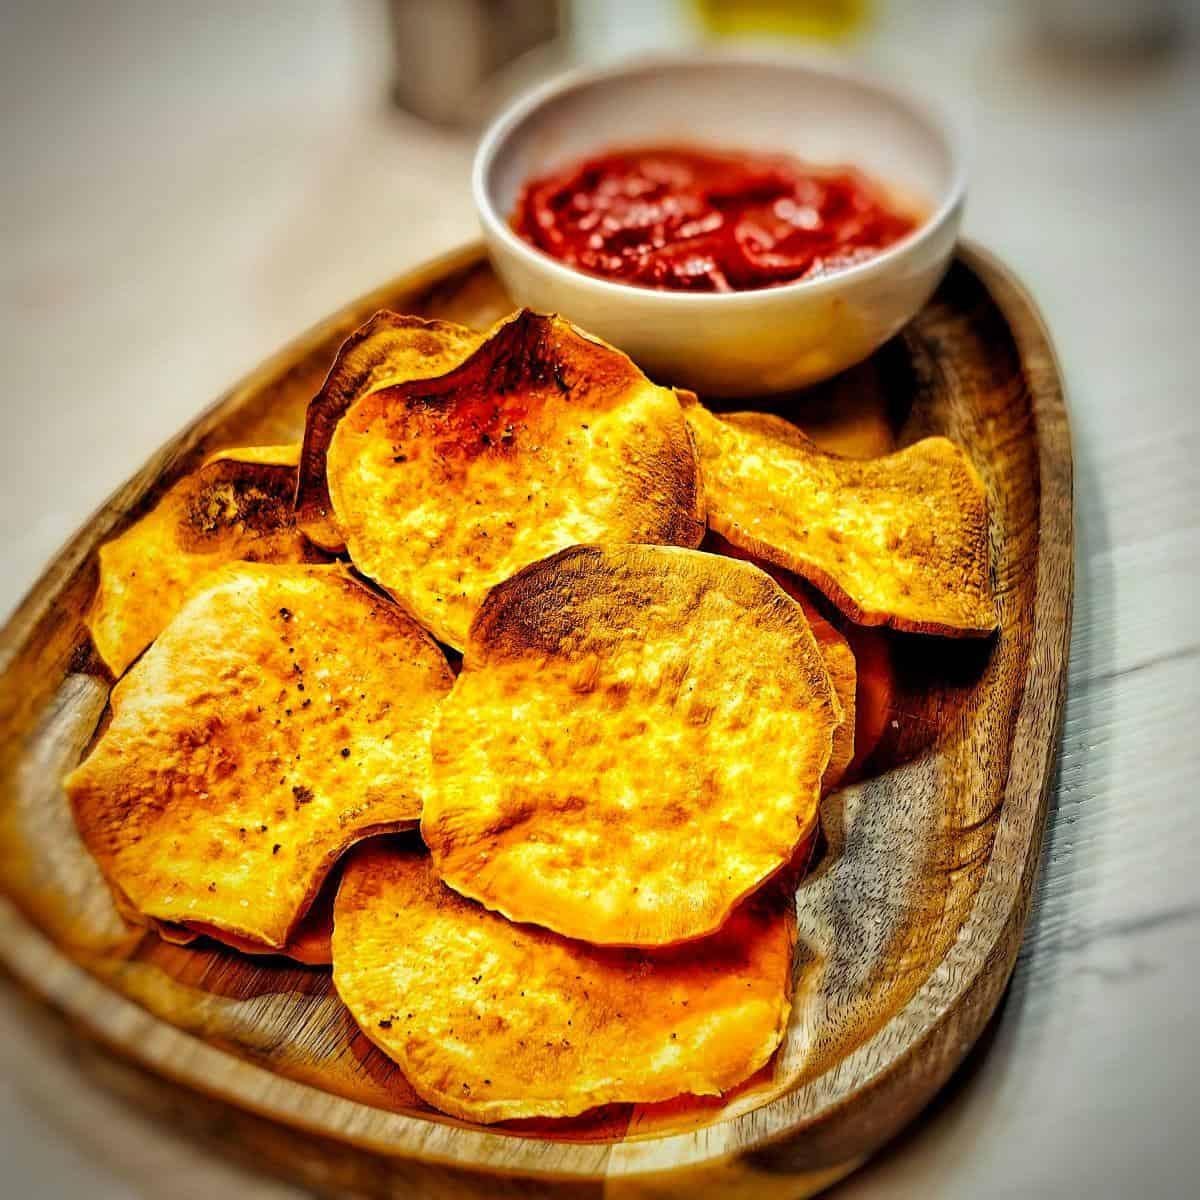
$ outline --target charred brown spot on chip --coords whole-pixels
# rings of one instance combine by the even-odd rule
[[[566,1117],[613,1102],[654,1102],[686,1093],[712,1096],[728,1091],[768,1062],[782,1036],[790,1009],[791,955],[795,937],[794,912],[784,891],[773,887],[737,910],[722,933],[673,951],[643,952],[597,948],[529,926],[513,925],[442,885],[423,851],[381,839],[350,854],[336,900],[333,943],[334,985],[363,1031],[398,1063],[413,1088],[429,1103],[453,1116],[485,1123],[531,1116]]]
[[[220,452],[173,486],[152,510],[99,550],[99,585],[86,620],[98,652],[115,675],[120,675],[169,621],[189,593],[208,573],[230,561],[293,562],[323,561],[325,557],[296,527],[292,509],[299,449],[295,446],[237,448]]]
[[[493,590],[475,618],[457,685],[439,712],[432,740],[434,786],[421,821],[437,870],[454,889],[510,917],[600,944],[662,946],[704,936],[719,928],[738,901],[784,865],[813,826],[841,709],[805,613],[767,575],[751,564],[671,546],[574,547],[531,566]]]
[[[308,406],[295,498],[297,523],[316,543],[332,551],[341,550],[344,544],[331,507],[326,477],[326,455],[335,427],[353,403],[371,392],[409,379],[422,379],[440,375],[461,361],[480,342],[480,334],[458,324],[381,311],[348,337],[339,350],[322,387]]]
[[[291,501],[288,492],[295,477],[289,472],[278,481],[269,477],[276,472],[269,468],[257,465],[222,462],[207,468],[202,486],[188,499],[186,511],[177,532],[179,547],[189,553],[205,553],[231,532],[266,536],[293,526]]]
[[[355,403],[335,429],[326,459],[331,501],[355,566],[391,593],[446,644],[461,649],[472,616],[488,589],[529,563],[574,543],[610,541],[697,545],[703,534],[703,502],[690,435],[674,393],[651,383],[624,354],[585,335],[561,319],[524,311],[497,326],[462,364],[436,379],[413,381],[374,392]]]
[[[756,557],[798,574],[822,592],[852,621],[866,625],[887,625],[907,632],[986,637],[998,627],[990,576],[986,492],[964,451],[943,437],[926,438],[880,459],[848,459],[821,451],[799,429],[780,417],[752,412],[712,415],[685,392],[685,408],[699,454],[711,529]]]

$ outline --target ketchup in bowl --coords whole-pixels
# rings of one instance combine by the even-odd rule
[[[523,240],[563,263],[590,274],[644,287],[675,291],[724,292],[761,289],[819,276],[868,259],[912,232],[917,222],[888,204],[881,188],[856,170],[819,170],[789,157],[666,146],[613,150],[526,183],[510,221]]]

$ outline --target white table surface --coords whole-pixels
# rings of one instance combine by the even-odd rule
[[[869,55],[950,100],[973,119],[977,147],[967,229],[1018,270],[1044,309],[1067,375],[1076,455],[1078,577],[1067,716],[1041,885],[1012,988],[991,1044],[933,1112],[837,1194],[844,1197],[1195,1196],[1200,1170],[1200,1062],[1195,1017],[1200,970],[1200,809],[1193,800],[1200,718],[1200,323],[1196,283],[1200,257],[1200,55],[1194,38],[1152,62],[1069,63],[1033,46],[1003,5],[889,6]],[[149,453],[243,371],[341,302],[475,232],[467,185],[471,140],[431,130],[386,108],[387,32],[376,5],[340,4],[6,5],[0,18],[0,345],[4,366],[0,447],[0,610],[9,611],[60,544]],[[69,1050],[32,1039],[9,998],[0,1007],[0,1196],[294,1197],[296,1192],[201,1157],[75,1076]]]

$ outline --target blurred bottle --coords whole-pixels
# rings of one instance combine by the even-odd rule
[[[872,23],[879,0],[646,0],[565,0],[566,23],[573,54],[577,61],[599,61],[647,51],[687,51],[719,40],[788,43],[799,40],[843,43],[859,37]]]
[[[404,109],[440,125],[475,125],[511,94],[568,65],[597,62],[653,50],[686,50],[717,38],[846,41],[864,32],[873,21],[873,0],[387,0],[394,47],[394,99]]]
[[[476,123],[495,103],[496,87],[513,65],[539,48],[552,45],[560,32],[561,10],[560,0],[389,0],[395,65],[393,95],[398,104],[412,113],[439,124],[464,125]]]
[[[842,40],[857,34],[866,26],[869,18],[869,0],[692,0],[702,26],[709,35],[737,37],[790,37],[835,40]]]
[[[1160,46],[1170,41],[1182,26],[1184,0],[1027,0],[1030,16],[1034,25],[1049,42],[1056,46],[1082,52],[1135,53]]]

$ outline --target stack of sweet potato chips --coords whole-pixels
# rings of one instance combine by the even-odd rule
[[[108,727],[66,783],[81,832],[125,910],[177,940],[205,934],[241,950],[332,963],[335,987],[357,1021],[432,1106],[473,1121],[576,1114],[597,1105],[726,1092],[764,1066],[782,1038],[790,1012],[795,887],[815,835],[820,797],[839,783],[855,757],[856,657],[821,605],[844,622],[951,636],[985,636],[995,629],[983,487],[960,449],[938,437],[866,462],[825,454],[787,421],[754,413],[714,416],[692,395],[653,385],[624,355],[559,319],[522,311],[483,335],[455,325],[381,312],[346,342],[309,409],[303,446],[227,449],[181,481],[100,553],[100,583],[88,621],[97,650],[116,677]],[[313,901],[337,866],[332,935]]]

